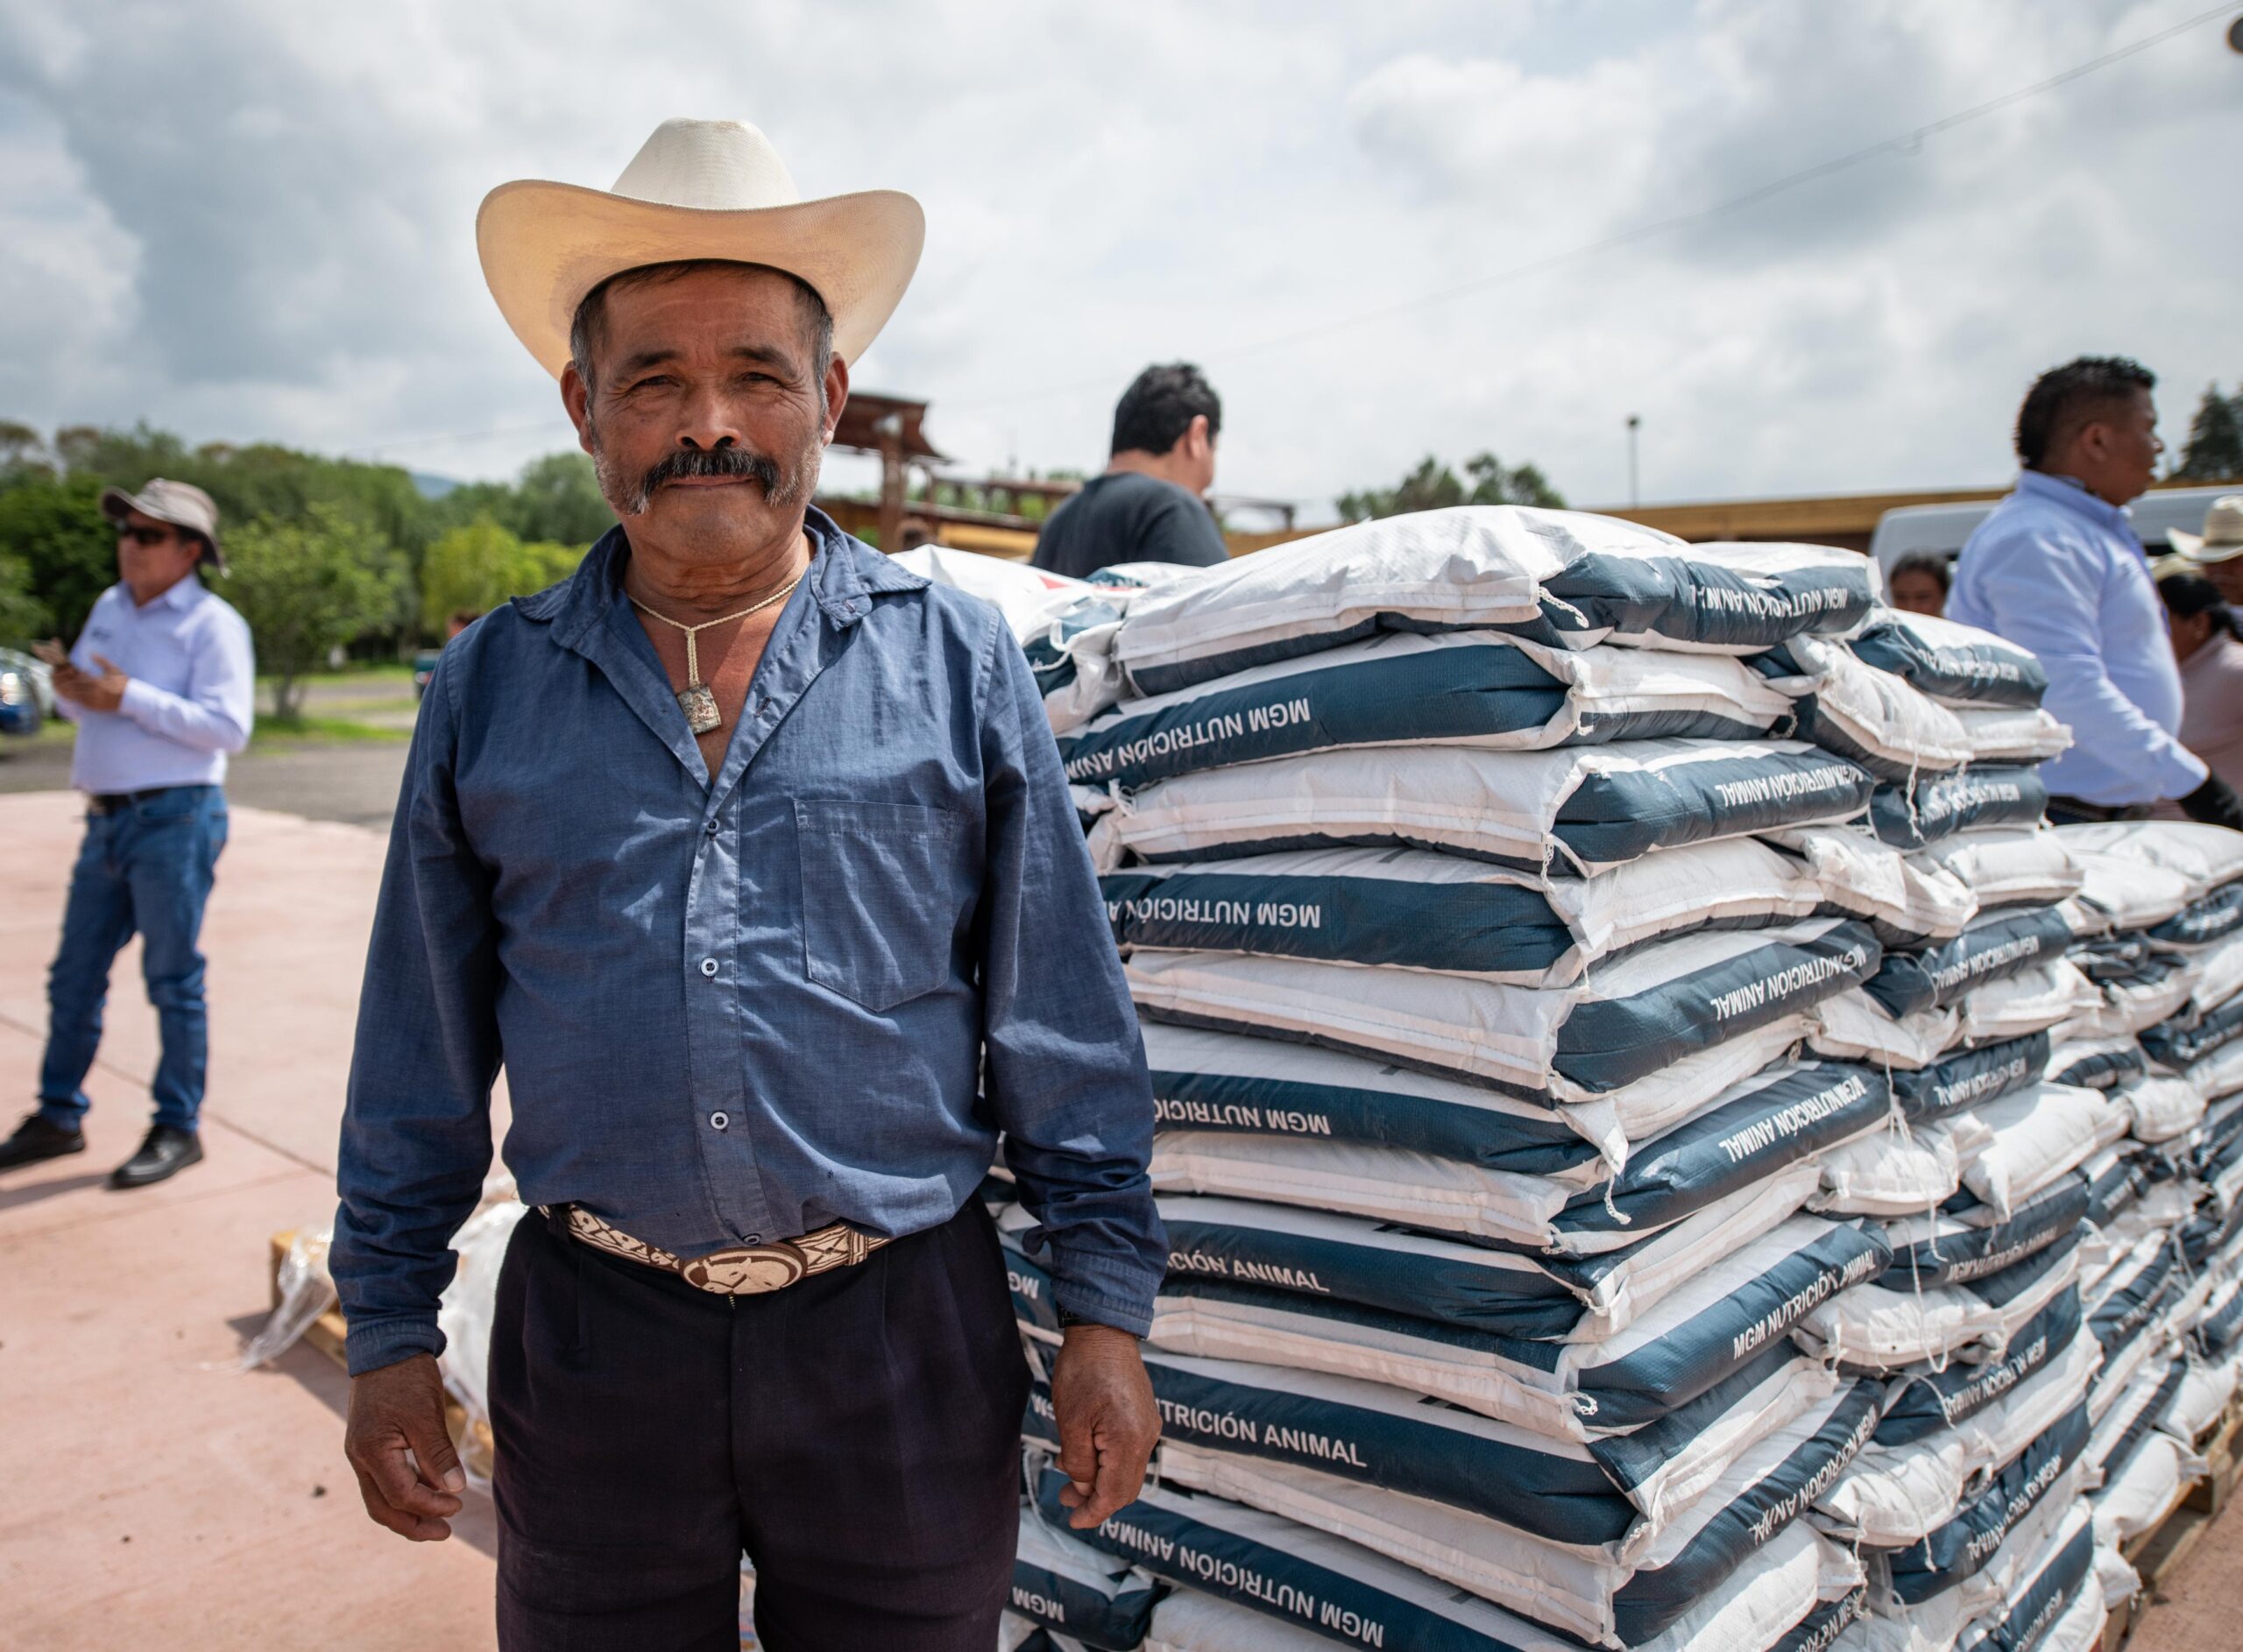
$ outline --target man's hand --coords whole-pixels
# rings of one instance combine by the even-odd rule
[[[459,1511],[466,1482],[446,1427],[442,1381],[435,1358],[422,1353],[352,1379],[344,1446],[370,1518],[413,1542],[440,1541],[450,1536],[449,1518]]]
[[[1076,1324],[1068,1328],[1052,1373],[1051,1394],[1060,1444],[1058,1465],[1071,1484],[1060,1493],[1060,1501],[1072,1510],[1068,1523],[1075,1529],[1092,1529],[1139,1495],[1150,1455],[1160,1432],[1159,1415],[1136,1338],[1125,1331],[1100,1325]]]
[[[53,668],[53,682],[56,694],[91,711],[113,713],[119,709],[131,678],[105,657],[97,654],[93,657],[102,670],[99,675],[91,674],[67,662]]]

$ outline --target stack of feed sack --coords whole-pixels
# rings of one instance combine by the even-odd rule
[[[1803,1352],[1790,1333],[1817,1305],[1886,1266],[1881,1225],[1826,1205],[1825,1155],[1890,1130],[1893,1095],[1877,1066],[1807,1055],[1818,1006],[1873,977],[1888,954],[1954,942],[1978,914],[1962,879],[1865,828],[1877,780],[1851,758],[1793,737],[1799,699],[1751,666],[1768,647],[1855,630],[1872,610],[1875,570],[1853,554],[1801,547],[1688,547],[1631,525],[1563,512],[1475,508],[1394,519],[1297,543],[1136,596],[1111,644],[1131,695],[1060,742],[1069,776],[1098,814],[1091,842],[1144,1034],[1159,1114],[1152,1173],[1171,1256],[1146,1357],[1164,1423],[1156,1489],[1092,1540],[1178,1589],[1154,1606],[1151,1644],[1220,1644],[1233,1608],[1262,1613],[1266,1634],[1397,1646],[1762,1648],[1835,1632],[1862,1599],[1859,1568],[1799,1518],[1874,1432],[1879,1388]],[[1001,1218],[1022,1324],[1047,1343],[1058,1331],[1025,1211]],[[1049,1396],[1038,1393],[1027,1432],[1049,1450]]]
[[[2094,987],[2068,956],[2077,938],[2070,907],[2084,875],[2041,818],[2047,795],[2036,766],[2064,746],[2067,735],[2039,706],[2046,678],[2033,656],[1971,628],[1880,611],[1856,638],[1793,641],[1755,662],[1770,681],[1799,698],[1797,731],[1877,779],[1867,828],[1921,873],[1951,877],[1969,894],[1973,915],[1958,934],[1888,945],[1876,974],[1817,1008],[1812,1049],[1884,1071],[1896,1099],[1890,1130],[1825,1152],[1822,1209],[1878,1220],[1893,1260],[1885,1273],[1821,1303],[1794,1328],[1794,1339],[1846,1377],[1882,1387],[1872,1442],[1817,1498],[1812,1519],[1865,1562],[1864,1610],[1836,1644],[1943,1649],[2101,1625],[2080,1465],[2091,1428],[2085,1401],[2100,1352],[2087,1329],[2078,1282],[2091,1192],[2087,1165],[2124,1135],[2132,1114],[2107,1093],[2052,1071],[2057,1030],[2095,1001]]]

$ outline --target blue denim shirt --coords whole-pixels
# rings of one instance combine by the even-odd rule
[[[811,511],[812,568],[782,610],[713,783],[620,580],[628,543],[612,531],[564,584],[492,613],[447,647],[428,689],[403,786],[371,940],[343,1133],[332,1269],[345,1314],[354,1373],[442,1347],[436,1306],[455,1265],[449,1241],[476,1201],[490,1158],[489,1093],[503,1064],[513,1111],[502,1155],[528,1204],[579,1203],[636,1237],[684,1255],[808,1232],[840,1218],[892,1237],[943,1224],[973,1194],[1004,1132],[1005,1154],[1049,1246],[1059,1303],[1085,1318],[1145,1332],[1166,1254],[1147,1178],[1154,1110],[1139,1034],[1057,752],[1024,657],[993,606],[909,574]]]
[[[1998,634],[2035,653],[2048,673],[2045,707],[2072,729],[2073,745],[2039,771],[2050,793],[2116,808],[2186,796],[2203,782],[2208,771],[2176,738],[2182,709],[2181,684],[2164,615],[2139,538],[2126,514],[2069,478],[2026,469],[2013,491],[1977,527],[1960,554],[1946,617]]]

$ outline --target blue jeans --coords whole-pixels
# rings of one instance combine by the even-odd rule
[[[161,1055],[153,1085],[156,1123],[193,1131],[204,1092],[207,1049],[204,958],[198,947],[199,930],[229,827],[224,793],[215,785],[173,788],[108,814],[89,814],[86,836],[73,873],[60,946],[49,978],[50,1031],[39,1081],[40,1115],[58,1125],[75,1129],[90,1105],[82,1086],[98,1048],[111,967],[117,954],[137,931],[144,940],[144,978],[159,1022]]]

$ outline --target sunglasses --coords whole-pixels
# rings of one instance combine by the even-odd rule
[[[145,548],[166,543],[176,538],[175,530],[164,526],[150,526],[133,525],[121,525],[118,529],[118,536]]]

